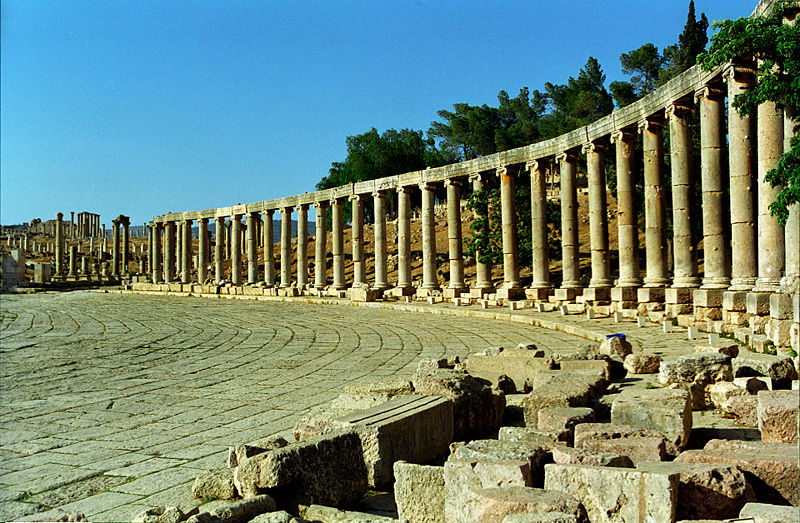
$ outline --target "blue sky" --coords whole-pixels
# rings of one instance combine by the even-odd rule
[[[333,162],[345,159],[345,136],[390,128],[427,129],[438,111],[458,102],[496,105],[499,89],[515,96],[522,86],[541,90],[545,82],[561,83],[576,75],[590,55],[599,59],[609,82],[622,78],[618,55],[651,41],[660,48],[675,42],[686,20],[688,0],[526,1],[322,1],[102,0],[3,0],[0,14],[0,223],[11,224],[71,211],[99,212],[104,223],[122,212],[138,225],[163,212],[202,209],[262,200],[311,191]],[[710,20],[748,16],[756,0],[696,0],[697,13],[705,12]]]

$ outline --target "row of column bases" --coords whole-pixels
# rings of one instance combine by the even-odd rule
[[[128,273],[130,245],[129,236],[130,219],[126,216],[120,215],[113,220],[112,240],[113,251],[112,255],[111,276],[118,279]],[[69,273],[65,271],[65,260],[66,240],[63,222],[63,213],[59,212],[56,215],[55,248],[55,277],[74,276],[76,271],[77,246],[71,246],[69,257]]]
[[[637,125],[643,141],[646,270],[643,281],[640,277],[638,230],[634,193],[634,144],[637,128],[625,128],[583,146],[588,174],[591,279],[583,294],[586,299],[605,300],[611,288],[673,288],[772,292],[779,289],[782,276],[800,277],[800,225],[797,206],[793,207],[787,232],[768,212],[777,190],[764,179],[788,146],[792,134],[791,117],[771,103],[761,104],[755,116],[740,116],[729,103],[755,80],[752,68],[732,66],[724,72],[729,106],[727,119],[730,222],[726,224],[723,175],[725,93],[719,80],[698,90],[693,98],[674,101],[661,113],[646,118]],[[580,291],[576,174],[579,149],[570,149],[556,156],[560,172],[562,246],[562,298],[567,299]],[[526,163],[523,167],[531,172],[532,282],[527,295],[544,300],[552,291],[548,259],[545,172],[549,158]],[[523,294],[518,267],[516,211],[514,207],[516,175],[522,165],[498,166],[500,180],[502,217],[503,279],[497,298],[515,299]],[[317,235],[314,288],[326,288],[326,206],[332,206],[333,290],[345,290],[342,210],[343,198],[315,203]],[[692,236],[690,198],[692,167],[690,113],[699,105],[704,274],[701,280]],[[461,180],[446,180],[450,274],[449,290],[465,290],[460,205]],[[421,292],[439,289],[437,278],[433,183],[421,183],[422,199],[423,273]],[[174,281],[175,222],[151,223],[152,282]],[[607,217],[605,156],[612,144],[615,148],[618,214],[619,274],[615,282],[611,277]],[[410,217],[410,187],[398,187],[398,290],[411,289]],[[388,289],[385,192],[373,193],[375,209],[375,289]],[[663,129],[669,124],[672,203],[674,277],[670,280],[667,269]],[[366,284],[363,245],[363,195],[354,195],[352,228],[354,272],[352,286]],[[297,288],[308,285],[306,252],[308,204],[297,206],[298,236]],[[262,212],[247,213],[247,282],[255,284],[258,274],[256,224]],[[267,287],[275,284],[272,219],[274,210],[263,211],[265,252],[264,277]],[[180,280],[189,284],[192,255],[191,220],[179,222],[181,243]],[[241,285],[241,213],[232,219],[232,284]],[[208,219],[199,219],[198,280],[206,281],[209,256]],[[291,207],[282,208],[281,260],[291,260]],[[478,263],[476,289],[493,288],[488,264]],[[223,244],[216,241],[214,281],[223,281]],[[291,263],[281,263],[280,287],[290,287]],[[474,190],[483,189],[482,172],[470,175]],[[217,238],[222,238],[225,217],[215,217]],[[757,145],[750,135],[757,130]]]

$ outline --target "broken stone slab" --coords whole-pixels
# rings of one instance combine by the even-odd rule
[[[569,435],[569,441],[571,441],[574,428],[576,424],[594,422],[594,411],[588,407],[557,407],[553,408],[540,409],[538,413],[537,426],[538,430],[566,431]]]
[[[752,518],[755,523],[798,523],[800,520],[797,507],[759,503],[749,503],[744,506],[739,514],[740,519]]]
[[[641,390],[626,390],[620,393],[612,403],[611,416],[611,423],[656,431],[663,435],[668,441],[679,447],[685,446],[688,442],[692,427],[692,415],[691,400],[687,391],[679,389],[658,388]]]
[[[618,355],[623,358],[632,353],[632,345],[626,340],[624,340],[617,336],[615,336],[606,339],[600,343],[598,351],[602,354],[610,355]]]
[[[576,425],[574,436],[574,447],[593,452],[600,452],[627,455],[634,464],[649,461],[663,461],[667,456],[668,442],[661,433],[651,430],[621,425],[617,425],[606,423],[588,423]],[[677,448],[670,444],[670,454],[677,454]]]
[[[663,385],[686,383],[698,383],[704,386],[721,381],[733,381],[731,358],[722,354],[705,353],[682,356],[676,359],[665,360],[661,362],[658,379],[659,383]]]
[[[757,397],[752,395],[732,396],[726,401],[721,410],[735,417],[737,422],[741,425],[748,427],[758,427],[758,417],[757,413],[758,401]]]
[[[565,430],[542,430],[525,427],[505,426],[500,428],[498,435],[498,440],[505,441],[514,442],[537,443],[551,446],[560,445],[565,445],[572,440],[572,435],[571,431]]]
[[[643,471],[667,474],[677,473],[679,477],[678,497],[676,513],[677,518],[690,520],[716,518],[735,518],[746,502],[755,501],[755,494],[744,473],[736,466],[721,464],[700,464],[677,462],[659,462],[657,463],[640,463],[636,468]]]
[[[523,403],[523,412],[526,425],[534,427],[538,424],[538,413],[540,409],[558,407],[584,407],[588,406],[593,396],[601,395],[606,389],[608,382],[602,372],[554,371],[543,371],[535,375],[533,380],[532,389]]]
[[[771,378],[774,389],[786,389],[790,388],[792,380],[797,379],[797,373],[790,357],[743,351],[737,358],[732,359],[733,371],[735,377],[763,376]]]
[[[611,380],[623,379],[627,372],[624,367],[624,357],[618,354],[611,355],[600,353],[598,344],[587,344],[572,352],[568,352],[560,355],[560,363],[567,361],[596,361],[598,360],[607,362]]]
[[[719,343],[698,345],[695,346],[695,353],[711,353],[722,354],[731,358],[737,357],[739,353],[739,347],[737,343],[733,342],[720,341]]]
[[[419,465],[398,461],[394,463],[394,496],[397,507],[398,518],[410,521],[424,523],[444,523],[444,468],[440,466]]]
[[[627,371],[632,374],[651,374],[658,373],[661,362],[661,356],[654,354],[636,353],[638,354],[630,354],[625,357],[624,366]]]
[[[676,510],[679,481],[679,474],[645,472],[634,469],[563,464],[547,464],[545,468],[545,489],[570,493],[580,501],[592,522],[645,521],[661,522],[674,521]]]
[[[293,435],[296,440],[300,441],[324,434],[340,430],[343,425],[337,420],[344,416],[380,405],[390,400],[395,395],[387,393],[343,393],[329,404],[312,409],[302,416],[293,429]]]
[[[578,517],[572,514],[568,514],[561,512],[550,512],[545,514],[539,513],[540,514],[522,513],[506,515],[503,519],[501,523],[578,523],[579,521]]]
[[[797,443],[798,439],[797,421],[798,417],[798,406],[800,402],[800,391],[794,390],[779,390],[777,391],[760,391],[757,396],[758,400],[757,413],[759,429],[762,437],[762,441],[768,442]]]
[[[423,372],[417,372],[412,380],[416,394],[438,395],[453,401],[454,434],[453,438],[457,440],[466,440],[495,436],[502,422],[505,405],[505,397],[503,393],[476,379],[464,370],[450,369],[435,369]]]
[[[524,483],[523,486],[536,486],[541,484],[541,473],[543,463],[548,459],[550,446],[546,443],[516,441],[512,442],[499,440],[476,440],[460,446],[454,451],[448,459],[460,459],[474,462],[511,461],[523,461],[528,463],[533,483]],[[481,482],[482,487],[503,486],[500,484]]]
[[[367,395],[380,394],[385,394],[391,396],[410,394],[414,392],[413,384],[407,379],[390,380],[351,384],[344,387],[344,392],[348,394],[363,394]],[[440,365],[441,360],[435,360],[437,365]],[[422,364],[422,359],[418,364],[418,366]]]
[[[488,488],[466,491],[462,496],[453,513],[453,518],[447,521],[459,521],[481,523],[493,523],[503,520],[506,515],[524,513],[528,514],[543,515],[555,512],[570,514],[574,516],[578,522],[588,522],[585,515],[585,511],[576,498],[564,492],[553,491],[527,487],[510,487],[506,488]]]
[[[498,383],[499,378],[504,375],[512,380],[517,390],[521,391],[525,389],[526,383],[532,381],[534,374],[539,371],[553,369],[555,365],[552,359],[535,356],[535,351],[521,350],[505,350],[496,355],[489,355],[475,354],[466,359],[465,363],[467,371],[474,377],[484,379],[494,384]]]
[[[627,456],[620,454],[601,452],[595,452],[580,448],[575,448],[563,446],[555,446],[552,450],[553,461],[558,464],[575,464],[595,466],[600,466],[630,468],[635,468],[632,460]]]
[[[771,378],[763,377],[757,377],[735,377],[733,381],[734,384],[745,389],[748,393],[754,395],[763,390],[773,390]]]
[[[585,360],[571,359],[564,359],[560,360],[559,365],[560,370],[565,371],[573,371],[577,372],[588,371],[601,372],[606,380],[612,380],[612,372],[610,358],[608,360],[604,359]]]
[[[367,491],[367,475],[360,435],[353,429],[319,436],[291,444],[285,447],[245,459],[234,471],[234,481],[241,495],[246,498],[254,496],[266,489],[280,488],[283,494],[281,506],[321,504],[336,506],[355,501]]]
[[[247,523],[306,523],[306,519],[299,519],[284,511],[276,511],[260,514],[252,519]]]
[[[748,481],[753,487],[759,502],[782,504],[788,503],[797,506],[798,502],[798,486],[800,486],[800,469],[798,469],[798,444],[751,441],[717,440],[709,441],[702,450],[688,450],[683,452],[676,458],[675,462],[698,463],[721,463],[735,465],[745,472]]]
[[[732,382],[719,382],[712,384],[709,388],[709,398],[714,407],[723,410],[728,400],[735,396],[743,396],[748,395],[748,391]]]
[[[237,466],[240,461],[251,456],[286,446],[288,443],[282,436],[272,436],[244,445],[229,446],[227,462],[229,468],[233,468]]]
[[[276,507],[275,501],[270,495],[263,494],[254,497],[230,503],[216,508],[210,511],[202,512],[191,517],[187,521],[187,523],[246,523],[259,514],[275,511]]]
[[[303,516],[307,521],[318,523],[397,523],[397,520],[388,517],[355,511],[341,510],[334,507],[315,504],[310,506],[304,511]]]
[[[238,493],[233,480],[233,469],[229,468],[220,468],[200,472],[192,485],[192,493],[194,497],[200,499],[213,500],[215,499],[228,500],[238,497]]]
[[[161,506],[161,507],[150,508],[138,514],[132,519],[132,523],[179,523],[184,520],[186,516],[179,507],[172,506],[168,507]]]

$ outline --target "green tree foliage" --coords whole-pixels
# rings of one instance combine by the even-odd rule
[[[467,202],[467,207],[478,214],[471,224],[473,234],[466,242],[465,252],[483,263],[501,264],[503,260],[502,235],[502,219],[500,195],[500,189],[494,188],[474,192]],[[530,266],[532,260],[531,241],[530,189],[529,184],[517,188],[515,200],[518,228],[518,248],[519,262],[521,266]]]
[[[704,51],[708,42],[707,31],[709,24],[707,17],[702,12],[700,19],[696,18],[694,2],[690,0],[686,23],[677,43],[664,49],[664,66],[659,73],[659,80],[658,85],[662,85],[668,81],[696,64],[698,55]]]
[[[790,149],[781,157],[776,166],[768,172],[767,179],[774,186],[782,186],[774,201],[770,205],[770,210],[782,225],[786,223],[791,205],[800,202],[800,134],[796,133],[800,120],[800,41],[800,25],[784,23],[784,18],[794,17],[797,13],[796,5],[785,0],[778,3],[770,15],[717,22],[713,25],[718,31],[712,38],[712,44],[708,52],[698,57],[704,68],[710,70],[729,61],[753,59],[758,60],[756,84],[734,99],[733,105],[740,114],[755,114],[757,106],[765,102],[775,102],[781,107],[788,108],[793,119],[795,133],[791,141]]]

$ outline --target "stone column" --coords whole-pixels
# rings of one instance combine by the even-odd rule
[[[338,291],[346,288],[345,276],[344,257],[343,224],[343,199],[333,199],[330,203],[332,210],[332,240],[333,262],[333,288]]]
[[[198,281],[200,284],[204,284],[208,277],[209,249],[208,218],[200,218],[198,221],[199,238],[198,253],[198,265],[197,269],[198,273]]]
[[[665,218],[663,187],[663,120],[658,116],[651,116],[642,121],[639,125],[639,131],[643,136],[645,218],[646,258],[646,275],[644,281],[644,287],[663,287],[669,284],[666,265]]]
[[[357,287],[366,282],[365,276],[366,270],[364,256],[364,243],[363,234],[364,214],[363,210],[364,202],[364,197],[360,193],[349,197],[351,203],[352,215],[351,238],[353,269],[353,279],[352,286]]]
[[[112,275],[117,278],[120,274],[120,232],[121,216],[118,216],[116,219],[112,220],[113,226],[112,225],[113,243],[112,266]]]
[[[72,240],[76,237],[75,218],[75,212],[71,210],[70,215],[71,215],[70,224],[69,236]]]
[[[411,215],[410,199],[412,187],[398,187],[398,240],[398,278],[397,287],[401,289],[408,289],[412,288],[411,271],[410,234]]]
[[[722,137],[724,133],[722,127],[723,107],[724,101],[722,92],[711,86],[706,86],[695,93],[695,98],[700,108],[701,160],[704,261],[704,275],[701,288],[708,289],[726,289],[731,285],[726,257],[726,240],[724,232],[723,217],[724,211],[722,169]]]
[[[162,256],[161,241],[163,226],[163,224],[157,222],[153,224],[152,240],[153,242],[153,260],[151,264],[152,274],[152,283],[160,283],[163,281],[162,264]]]
[[[387,275],[387,248],[386,225],[386,209],[385,192],[381,191],[373,192],[374,212],[374,244],[375,266],[375,282],[374,287],[383,290],[390,288]]]
[[[192,220],[185,220],[181,222],[182,239],[181,240],[182,245],[181,250],[181,255],[182,259],[181,266],[181,283],[187,284],[191,282],[192,254]]]
[[[754,290],[758,292],[773,292],[778,290],[785,266],[785,230],[770,213],[769,206],[774,200],[781,187],[774,187],[765,179],[767,172],[775,166],[783,151],[783,115],[774,102],[766,102],[758,106],[757,115],[758,151],[757,155],[758,173],[758,276]]]
[[[242,284],[241,263],[242,248],[241,247],[241,224],[242,226],[241,215],[233,214],[231,217],[230,241],[231,249],[231,284],[238,286]]]
[[[435,217],[434,213],[435,193],[435,188],[433,184],[426,182],[422,182],[419,186],[422,192],[422,236],[423,258],[423,278],[422,289],[431,290],[440,289],[437,276],[437,265],[436,261],[437,253],[435,233]]]
[[[152,223],[150,224],[144,224],[148,231],[147,238],[147,257],[148,265],[147,269],[142,271],[144,274],[149,275],[152,273],[153,259],[153,254],[154,248],[153,244]],[[89,243],[89,255],[93,254],[92,253],[92,245],[93,241],[90,236]]]
[[[60,278],[64,273],[63,263],[64,255],[64,242],[63,219],[63,213],[60,212],[56,213],[55,234],[55,272]],[[11,242],[11,238],[9,235],[9,243]]]
[[[673,219],[673,248],[674,270],[673,288],[691,288],[698,287],[700,283],[691,227],[692,215],[690,192],[692,185],[692,171],[691,133],[689,125],[689,118],[691,111],[687,104],[678,101],[668,106],[664,112],[669,122]]]
[[[281,272],[281,276],[280,287],[286,288],[291,286],[291,267],[292,263],[291,246],[291,218],[293,207],[285,207],[280,210],[281,216],[281,258],[280,262]]]
[[[77,261],[78,251],[76,245],[71,245],[69,252],[69,268],[68,277],[74,278],[77,277]]]
[[[164,243],[163,270],[164,268],[164,279],[166,283],[172,283],[174,278],[175,260],[175,222],[166,222],[165,226]]]
[[[258,255],[257,251],[258,243],[258,228],[257,224],[258,216],[258,212],[248,212],[246,216],[246,233],[247,237],[246,244],[248,267],[248,276],[247,281],[251,284],[255,284],[258,276]]]
[[[491,276],[491,263],[486,263],[479,261],[481,253],[476,251],[476,278],[475,289],[483,289],[488,292],[494,289]],[[482,191],[484,186],[481,172],[476,172],[469,175],[469,180],[472,184],[472,188],[473,192]],[[486,217],[480,215],[478,212],[474,212],[473,219],[476,220]]]
[[[316,216],[315,231],[315,281],[314,286],[317,290],[326,288],[327,283],[327,227],[326,216],[328,204],[323,201],[314,203]]]
[[[796,203],[789,207],[789,216],[785,226],[785,275],[781,283],[781,288],[783,292],[795,293],[800,293],[800,204]],[[784,153],[788,152],[791,148],[791,140],[794,135],[794,123],[793,119],[794,115],[790,108],[784,107]]]
[[[183,252],[183,232],[184,230],[182,222],[176,222],[176,241],[175,245],[176,249],[176,276],[179,280],[182,278],[184,261]]]
[[[520,294],[521,285],[518,262],[518,238],[516,204],[516,179],[517,173],[515,169],[505,166],[498,168],[496,172],[500,179],[501,212],[502,232],[503,262],[504,283],[498,291],[498,296],[509,300]]]
[[[231,260],[232,254],[232,221],[226,221],[226,227],[224,235],[225,241],[225,259]]]
[[[464,279],[463,245],[462,234],[461,203],[461,180],[449,179],[445,183],[447,194],[448,251],[450,271],[450,275],[448,288],[454,296],[458,296],[462,290],[467,289]]]
[[[633,181],[633,156],[635,135],[633,129],[622,129],[612,133],[611,140],[615,145],[615,154],[617,174],[617,208],[619,267],[619,278],[615,284],[619,287],[639,287],[642,283],[640,276],[639,261],[638,228],[635,201],[635,185]]]
[[[596,142],[589,142],[582,148],[587,157],[587,172],[589,196],[589,218],[591,257],[591,278],[589,286],[593,288],[610,288],[612,284],[610,273],[609,246],[607,212],[605,160],[604,154],[607,147],[603,144]]]
[[[526,169],[530,172],[531,195],[532,248],[532,289],[548,289],[553,286],[550,280],[549,262],[548,231],[545,168],[545,162],[541,160],[535,160],[526,164]]]
[[[216,216],[215,219],[215,272],[214,279],[216,284],[217,284],[224,279],[224,268],[223,264],[224,254],[224,238],[225,224],[224,222],[225,218],[221,216]]]
[[[562,288],[581,288],[579,265],[579,253],[577,216],[578,208],[576,184],[576,165],[577,157],[569,151],[556,156],[560,166],[562,241]]]
[[[302,291],[308,283],[308,204],[300,204],[297,208],[297,220],[298,224],[297,233],[297,288]]]
[[[273,218],[274,210],[270,209],[263,212],[263,230],[264,260],[265,283],[267,287],[274,287],[275,281],[274,248],[274,225]]]

